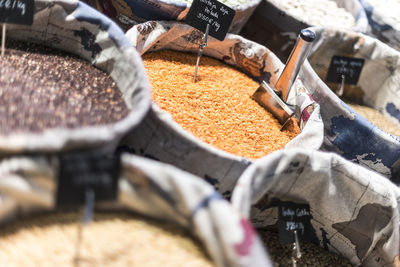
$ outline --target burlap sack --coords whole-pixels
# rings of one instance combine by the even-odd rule
[[[398,20],[399,1],[392,1],[390,6],[389,2],[381,1],[380,6],[374,5],[378,2],[373,2],[366,0],[359,0],[364,9],[368,19],[369,26],[367,32],[368,34],[373,36],[386,43],[390,46],[400,51],[400,23]],[[384,4],[386,8],[382,8]]]
[[[131,111],[126,117],[113,124],[68,129],[64,128],[49,128],[39,133],[23,132],[0,137],[0,154],[43,153],[57,152],[67,150],[97,147],[117,143],[122,135],[139,123],[148,111],[150,103],[150,89],[140,57],[118,26],[105,16],[80,1],[62,1],[36,0],[35,5],[34,21],[32,26],[7,24],[7,39],[15,39],[37,43],[74,54],[87,60],[100,69],[107,73],[113,78],[122,94],[127,106]]]
[[[310,64],[304,64],[301,74],[304,83],[310,91],[315,100],[322,106],[321,113],[325,129],[323,149],[337,153],[352,161],[376,171],[392,179],[395,183],[399,183],[400,175],[400,139],[383,131],[365,119],[349,107],[329,89],[325,82],[326,76],[332,56],[336,55],[366,59],[357,84],[344,86],[344,95],[348,95],[351,100],[374,108],[382,113],[394,123],[400,126],[399,112],[400,108],[400,88],[397,82],[400,76],[399,53],[376,39],[362,34],[344,30],[334,29],[312,28],[318,35],[309,57]]]
[[[229,196],[232,189],[237,179],[243,171],[252,161],[248,159],[227,153],[201,141],[185,130],[174,121],[169,113],[160,109],[157,104],[153,103],[151,111],[141,124],[127,135],[122,141],[121,145],[129,151],[137,154],[154,158],[171,164],[204,178],[212,184],[225,196]],[[267,48],[233,34],[228,34],[226,39],[222,42],[210,37],[207,46],[204,50],[204,54],[218,59],[222,59],[228,64],[235,66],[244,72],[259,80],[264,78],[272,86],[276,83],[278,72],[283,70],[283,65]],[[185,24],[168,22],[148,22],[132,28],[127,33],[128,38],[134,43],[140,54],[144,54],[148,51],[162,49],[168,49],[191,52],[196,52],[202,37],[202,33]],[[322,139],[322,125],[319,115],[319,106],[309,96],[301,83],[297,82],[290,98],[291,103],[297,106],[297,113],[303,128],[301,134],[288,143],[286,147],[306,147],[310,149],[319,149]],[[313,113],[309,114],[307,107],[314,107]]]
[[[306,18],[295,14],[291,14],[279,7],[279,0],[263,0],[254,12],[240,33],[244,37],[257,42],[269,48],[278,58],[285,63],[295,43],[297,37],[302,29],[312,26],[322,26],[320,25],[311,25]],[[338,6],[343,8],[350,13],[351,13],[356,21],[356,25],[351,29],[356,31],[365,32],[368,27],[368,22],[364,11],[358,0],[334,0]],[[328,7],[326,12],[332,12]],[[322,0],[320,5],[324,4]]]
[[[287,201],[310,205],[312,230],[311,241],[332,252],[340,254],[350,260],[352,264],[366,266],[399,266],[399,201],[400,191],[398,187],[387,179],[374,172],[348,161],[333,153],[296,149],[278,151],[254,163],[243,173],[234,189],[231,200],[234,207],[241,211],[243,215],[251,219],[255,227],[260,228],[269,225],[275,225],[278,219],[278,210],[275,204],[281,201]]]
[[[139,214],[166,221],[172,222],[187,229],[201,241],[216,266],[272,266],[260,240],[247,219],[243,219],[220,194],[215,191],[212,186],[201,179],[171,166],[147,159],[130,155],[123,155],[121,167],[117,202],[107,202],[99,203],[96,207],[104,211],[121,210],[133,211]],[[55,196],[57,189],[58,159],[53,156],[22,156],[5,159],[0,162],[0,225],[24,218],[32,214],[55,211]],[[156,253],[152,256],[156,257]]]
[[[99,10],[118,23],[123,29],[128,30],[134,25],[151,20],[167,20],[184,21],[191,5],[192,0],[149,0],[145,1],[135,0],[84,0]],[[235,15],[229,30],[229,32],[238,33],[243,27],[260,2],[262,0],[237,1],[233,0],[229,1],[221,1],[235,10]]]

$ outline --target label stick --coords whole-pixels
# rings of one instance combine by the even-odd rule
[[[2,34],[1,49],[1,56],[3,57],[5,52],[5,48],[6,32],[6,23],[3,23],[2,26]]]
[[[80,265],[80,256],[81,246],[83,238],[83,227],[88,224],[93,220],[94,208],[95,198],[95,194],[93,190],[89,188],[89,189],[86,190],[85,195],[85,205],[83,209],[83,215],[78,226],[78,233],[76,247],[76,252],[74,262],[77,267]]]
[[[207,46],[207,42],[209,30],[209,24],[207,24],[205,33],[204,35],[202,44],[199,45],[199,49],[196,64],[194,78],[194,84],[196,81],[197,73],[200,61],[200,59],[202,55],[203,49]]]

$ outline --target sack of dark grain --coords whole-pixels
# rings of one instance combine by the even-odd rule
[[[89,149],[104,146],[114,146],[123,134],[139,123],[147,112],[150,104],[150,89],[140,57],[118,26],[103,15],[81,2],[35,1],[35,9],[34,20],[31,26],[11,24],[7,26],[7,43],[5,55],[0,61],[0,100],[1,106],[0,155],[31,153],[54,153],[76,149]]]
[[[397,0],[359,0],[364,9],[368,19],[368,28],[367,32],[368,34],[377,38],[395,49],[400,50],[400,19],[399,21],[400,14],[400,2]]]
[[[368,23],[364,10],[358,0],[305,0],[301,1],[291,0],[263,0],[249,19],[245,26],[239,34],[244,37],[266,46],[284,62],[287,60],[294,45],[298,34],[301,30],[310,26],[333,27],[340,27],[362,32],[367,31]]]
[[[146,70],[152,83],[154,100],[151,111],[140,126],[128,134],[122,141],[121,145],[130,152],[154,158],[171,164],[204,178],[215,186],[224,196],[229,196],[235,182],[244,169],[255,160],[274,150],[289,147],[305,147],[318,150],[322,140],[322,126],[319,116],[319,106],[309,96],[300,81],[296,82],[289,98],[290,103],[297,107],[297,116],[300,120],[301,133],[297,133],[295,138],[288,128],[282,133],[278,122],[272,122],[273,118],[268,118],[265,110],[251,99],[251,94],[257,90],[259,82],[263,79],[272,85],[276,83],[277,76],[284,66],[267,48],[236,35],[228,34],[223,43],[210,37],[199,67],[199,81],[193,84],[193,76],[197,50],[203,34],[187,25],[173,22],[149,22],[137,26],[128,31],[127,35],[142,55],[146,66]],[[170,92],[166,94],[167,88],[164,79],[170,82]],[[166,62],[169,56],[171,64]],[[169,66],[172,71],[167,73]]]
[[[399,63],[400,53],[376,39],[360,33],[332,28],[314,28],[317,34],[317,39],[314,44],[309,57],[310,64],[305,64],[301,72],[305,84],[316,101],[321,104],[321,115],[324,122],[325,134],[323,149],[335,152],[354,162],[376,171],[391,179],[394,183],[399,183],[400,173],[400,139],[398,134],[400,125],[400,87],[398,82],[400,73],[400,67]],[[360,105],[366,106],[376,110],[388,120],[377,127],[355,110]],[[342,79],[334,80],[335,76],[328,75],[329,70],[335,70],[330,73],[342,73],[342,69],[348,76],[352,70],[355,78],[359,72],[358,80],[345,82],[341,99],[336,95]],[[345,57],[346,66],[333,64],[330,68],[333,57]],[[355,60],[364,62],[358,68],[349,66]],[[346,104],[357,104],[351,108]]]
[[[96,204],[93,222],[83,226],[79,258],[82,265],[91,264],[102,266],[125,266],[135,264],[142,266],[187,266],[187,264],[195,266],[272,266],[268,256],[258,236],[247,219],[243,219],[221,195],[210,185],[200,178],[168,165],[140,157],[124,154],[121,158],[121,171],[119,176],[118,195],[116,202],[104,202]],[[58,157],[51,156],[16,156],[0,161],[0,258],[2,263],[19,266],[73,266],[78,236],[78,227],[82,214],[70,209],[55,208],[58,166]]]
[[[231,201],[234,207],[241,211],[244,216],[250,218],[253,224],[264,237],[267,248],[275,246],[269,250],[274,262],[284,263],[283,249],[273,241],[275,233],[271,232],[271,228],[276,231],[276,224],[278,220],[278,206],[282,202],[291,202],[299,204],[308,204],[310,208],[311,220],[310,243],[301,244],[304,253],[298,264],[309,266],[346,266],[350,263],[354,266],[398,266],[399,262],[399,187],[384,177],[359,165],[350,162],[334,153],[296,149],[278,151],[254,163],[243,173],[233,191]],[[320,257],[328,251],[339,255],[348,260],[337,260],[332,256]],[[320,246],[320,250],[314,249],[309,253],[310,246]],[[273,255],[273,251],[280,251],[279,255]]]
[[[128,30],[133,26],[137,24],[152,20],[165,20],[184,21],[191,6],[192,0],[148,0],[144,1],[134,0],[85,0],[85,1],[117,22],[123,29]],[[261,0],[221,0],[219,1],[235,10],[235,15],[228,32],[239,33],[246,23],[248,19],[257,7]]]

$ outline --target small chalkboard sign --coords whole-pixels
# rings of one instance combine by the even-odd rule
[[[278,226],[279,240],[281,244],[287,244],[295,242],[294,231],[297,230],[297,234],[300,241],[310,241],[311,237],[311,216],[310,209],[309,205],[305,204],[299,204],[291,202],[280,202],[279,205]]]
[[[235,12],[233,9],[227,6],[216,0],[194,0],[190,8],[186,18],[186,23],[199,30],[204,32],[208,23],[210,26],[209,35],[221,41],[223,41],[232,22]]]
[[[356,85],[358,82],[364,63],[364,59],[360,58],[355,58],[340,56],[333,56],[331,60],[326,79],[326,82],[341,83],[343,74],[345,78],[344,83],[351,85]]]
[[[34,7],[34,0],[0,0],[0,22],[5,23],[12,23],[19,24],[32,25],[33,21]]]
[[[118,181],[120,170],[120,157],[104,153],[104,152],[81,151],[67,152],[61,155],[59,159],[59,168],[58,183],[56,199],[57,206],[75,206],[84,204],[87,191],[90,190],[94,193],[96,201],[108,201],[116,199],[118,190]]]

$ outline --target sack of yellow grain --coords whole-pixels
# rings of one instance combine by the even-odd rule
[[[165,20],[184,21],[192,3],[192,0],[148,0],[144,1],[136,0],[84,0],[88,3],[118,23],[123,29],[128,30],[134,25],[151,20]],[[228,32],[238,33],[243,27],[260,2],[262,0],[221,0],[219,1],[235,10],[235,15]]]
[[[95,205],[94,221],[82,225],[80,238],[78,234],[79,226],[82,220],[82,214],[78,213],[78,209],[61,209],[55,206],[59,173],[58,158],[54,156],[23,156],[4,159],[0,162],[0,260],[2,266],[91,266],[227,266],[272,266],[260,240],[248,220],[242,218],[220,194],[210,185],[201,179],[171,166],[144,158],[126,154],[122,156],[118,187],[118,194],[116,202],[100,202]]]
[[[300,149],[289,149],[276,152],[254,163],[243,173],[233,191],[231,201],[233,206],[239,210],[245,217],[250,218],[254,225],[263,236],[263,239],[268,241],[273,232],[265,232],[269,227],[276,231],[278,217],[278,206],[288,202],[309,206],[311,226],[307,236],[312,243],[326,250],[340,255],[348,260],[352,265],[330,257],[331,263],[318,255],[312,254],[318,251],[306,242],[300,245],[303,254],[297,265],[302,266],[343,266],[399,266],[399,202],[400,188],[384,177],[359,165],[352,163],[333,153]],[[271,247],[269,251],[273,261],[281,261],[281,253],[276,255]],[[272,246],[271,242],[266,244],[268,249]],[[303,224],[305,233],[307,225]]]
[[[359,0],[364,9],[368,19],[369,25],[367,33],[372,36],[373,36],[386,43],[390,46],[400,51],[400,1],[396,0]]]
[[[257,42],[266,46],[283,61],[287,59],[295,43],[298,33],[303,29],[310,26],[333,27],[340,27],[362,32],[366,32],[368,27],[368,21],[364,10],[358,0],[304,0],[300,1],[294,0],[263,0],[254,12],[240,33],[244,37]]]
[[[222,42],[210,37],[198,70],[198,81],[193,84],[193,77],[196,60],[196,53],[203,34],[188,25],[174,22],[148,22],[138,25],[127,32],[127,36],[135,45],[144,60],[146,70],[151,82],[154,102],[151,111],[137,129],[132,131],[123,139],[121,146],[130,152],[154,158],[172,164],[206,179],[227,197],[241,172],[255,160],[275,150],[287,147],[306,147],[310,149],[319,149],[322,139],[322,125],[319,115],[319,107],[307,93],[299,80],[293,85],[288,103],[295,105],[300,127],[293,121],[285,130],[279,131],[282,125],[268,112],[251,99],[251,95],[256,91],[262,79],[274,86],[284,65],[267,48],[230,33]]]
[[[42,153],[56,153],[78,149],[97,149],[105,146],[113,152],[116,144],[123,134],[139,123],[148,111],[150,104],[150,89],[140,57],[118,26],[105,16],[81,2],[75,1],[66,2],[35,0],[34,20],[32,25],[7,24],[7,39],[5,53],[1,60],[0,90],[1,113],[0,120],[0,155]]]
[[[376,39],[360,33],[332,28],[313,28],[318,35],[309,57],[310,64],[305,64],[301,72],[304,84],[310,89],[311,94],[321,105],[321,115],[324,122],[325,134],[323,149],[337,153],[352,161],[376,171],[391,179],[396,183],[400,183],[400,86],[398,82],[400,78],[400,53]],[[344,74],[344,82],[343,91],[339,97],[342,79]]]

